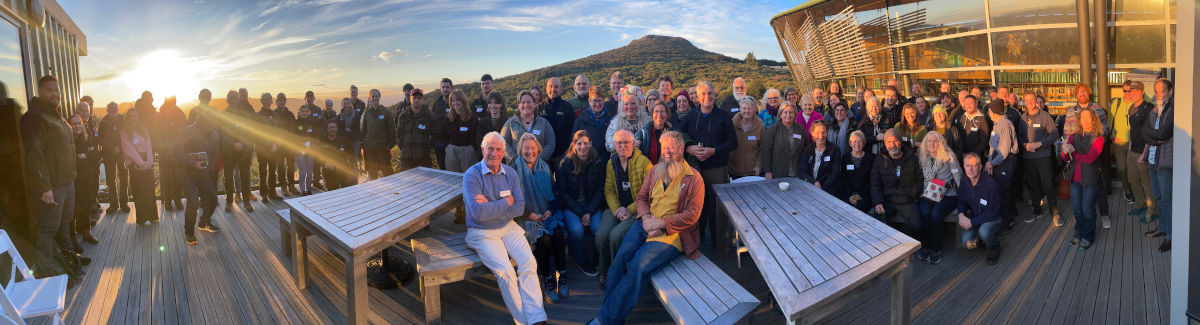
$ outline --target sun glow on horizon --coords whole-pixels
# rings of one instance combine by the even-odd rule
[[[122,74],[118,79],[124,82],[125,86],[139,94],[143,91],[149,91],[154,95],[154,106],[160,106],[164,98],[172,96],[184,99],[195,97],[193,93],[199,90],[202,79],[212,67],[202,58],[192,58],[184,57],[178,50],[170,49],[159,49],[146,54],[138,63],[135,68]]]

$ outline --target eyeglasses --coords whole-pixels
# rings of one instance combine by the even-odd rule
[[[623,145],[627,144],[631,144],[634,142],[632,141],[615,141],[615,144]]]

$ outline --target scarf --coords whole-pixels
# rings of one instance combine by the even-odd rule
[[[585,110],[588,114],[590,118],[588,120],[598,128],[603,129],[603,123],[602,118],[608,114],[605,107],[599,114],[595,113],[591,108],[585,108]]]
[[[765,110],[773,117],[777,117],[778,115],[779,107],[773,107],[769,105],[763,105],[765,106]]]
[[[525,202],[527,210],[540,215],[549,209],[549,204],[554,198],[551,175],[548,165],[543,161],[539,159],[535,162],[532,172],[529,168],[523,157],[518,156],[515,164],[515,168],[521,181],[522,188],[526,199]],[[552,235],[554,230],[563,225],[562,217],[555,213],[551,218],[538,222],[529,221],[526,226],[526,230],[540,230],[540,232],[530,231],[531,235],[529,239],[531,243],[543,235]]]

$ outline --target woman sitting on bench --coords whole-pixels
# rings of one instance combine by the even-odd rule
[[[669,131],[660,136],[661,152],[660,162],[651,169],[636,197],[637,220],[626,233],[607,273],[604,301],[597,316],[589,324],[623,324],[626,317],[634,307],[640,295],[649,287],[652,274],[683,252],[690,260],[700,257],[698,230],[695,226],[700,214],[704,198],[704,184],[699,172],[688,166],[684,159],[684,138],[678,131]]]

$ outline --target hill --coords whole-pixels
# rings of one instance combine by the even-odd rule
[[[515,110],[517,93],[534,85],[544,88],[547,79],[558,76],[565,87],[563,98],[571,98],[575,96],[572,86],[575,75],[585,74],[594,86],[599,86],[608,94],[608,77],[614,71],[622,71],[625,83],[641,86],[645,92],[660,76],[667,75],[675,81],[675,89],[681,89],[685,85],[692,85],[701,80],[707,80],[713,83],[722,97],[731,93],[731,83],[733,78],[740,76],[747,80],[748,93],[758,98],[767,88],[774,87],[781,89],[792,84],[791,77],[786,70],[771,68],[767,64],[777,64],[768,60],[758,60],[760,64],[748,65],[743,60],[703,50],[684,38],[650,35],[631,41],[628,45],[575,60],[495,79],[496,88],[505,98],[507,110]],[[477,98],[480,94],[479,81],[457,84],[454,86],[464,91],[469,99]],[[426,97],[440,96],[440,90],[426,91]]]

